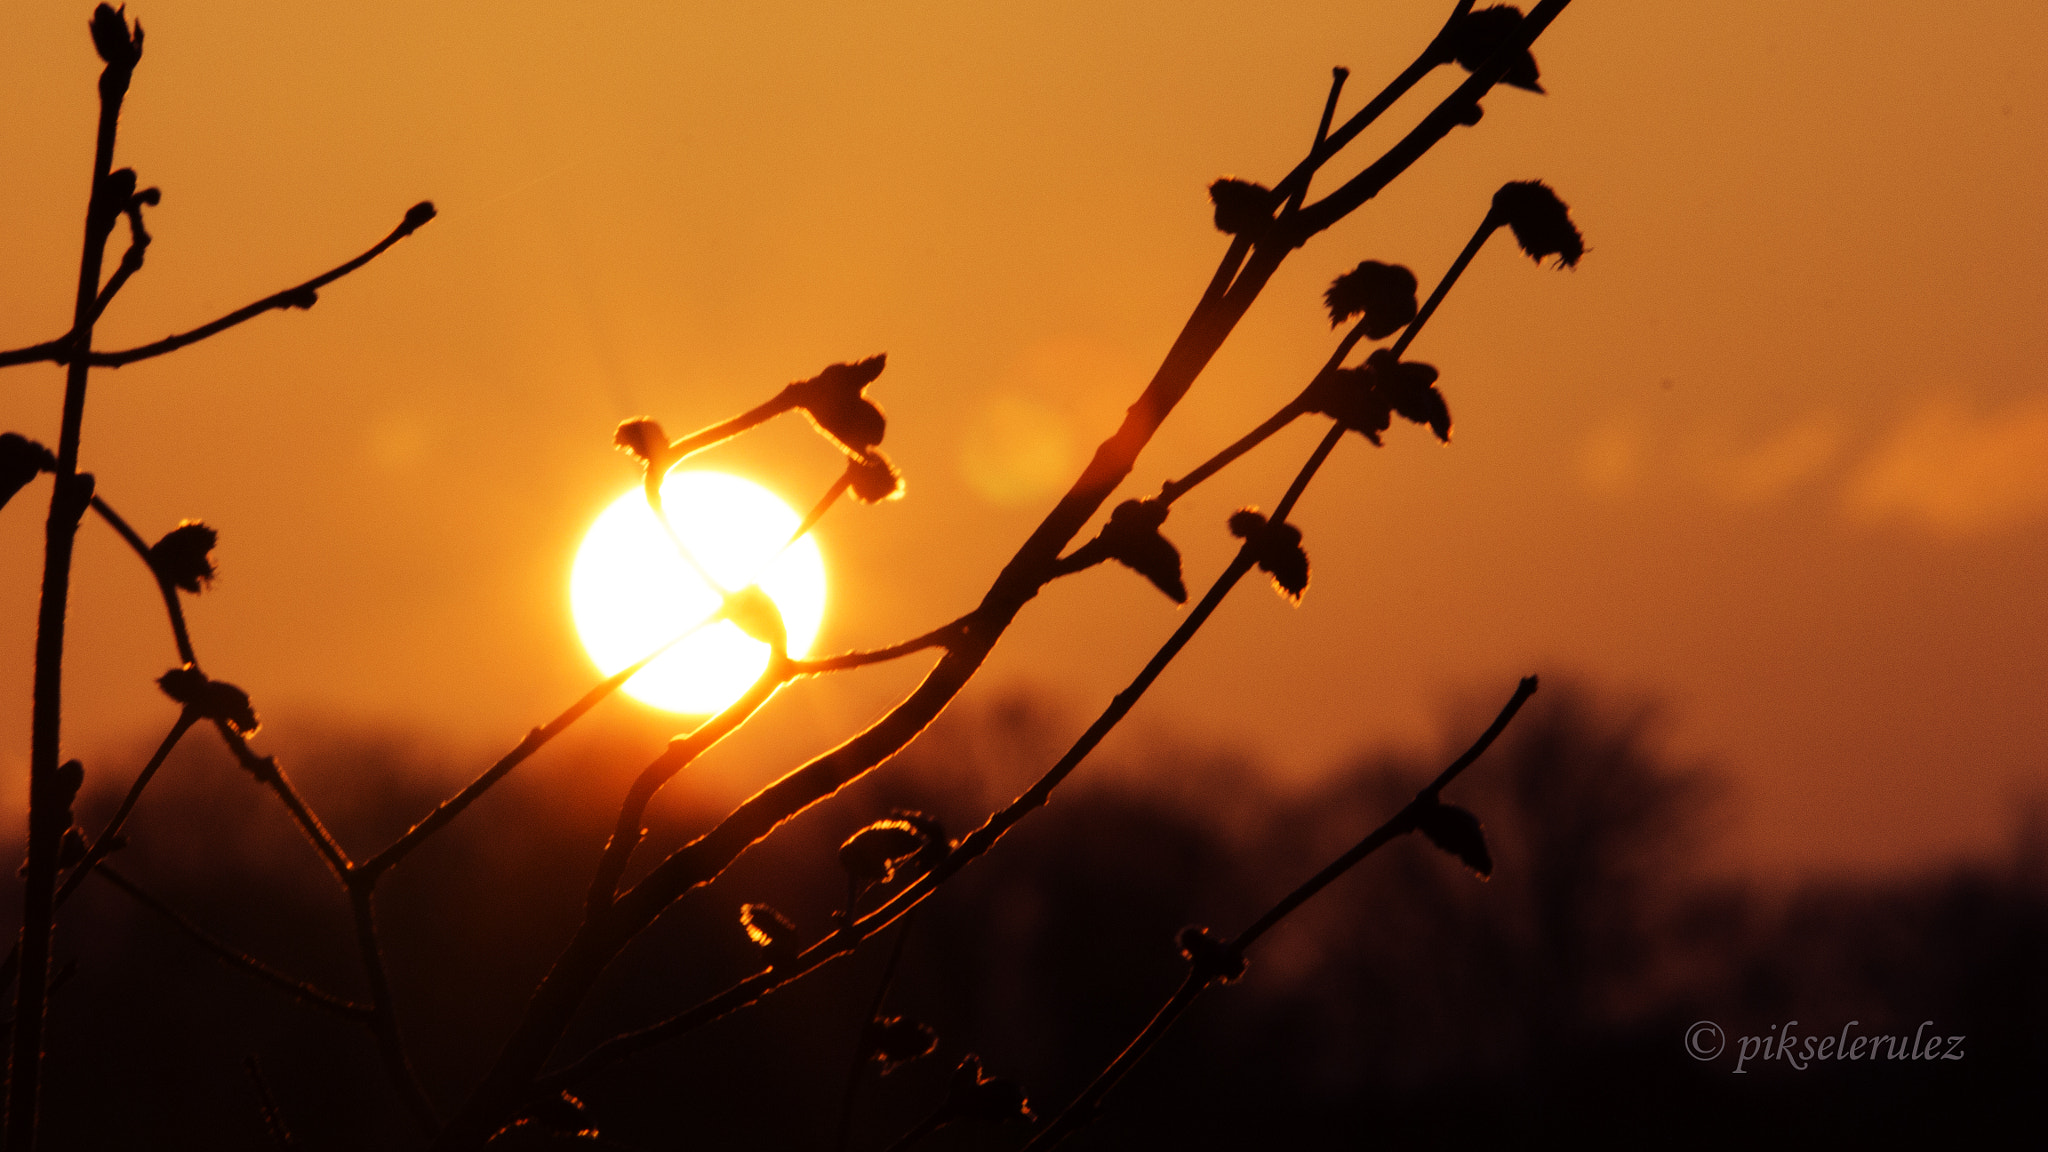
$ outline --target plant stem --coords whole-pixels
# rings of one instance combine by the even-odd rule
[[[91,345],[104,249],[112,227],[102,203],[115,145],[119,115],[133,67],[108,64],[102,74],[94,158],[69,347],[74,351],[67,370],[55,483],[48,517],[34,666],[27,853],[20,941],[21,975],[18,981],[6,1128],[6,1147],[13,1152],[33,1152],[37,1130],[44,1020],[57,858],[63,833],[70,823],[70,800],[58,778],[61,741],[62,672],[69,584],[77,528],[89,501],[90,479],[80,480],[77,469],[89,367],[85,354]]]

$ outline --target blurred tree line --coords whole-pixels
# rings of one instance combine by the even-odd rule
[[[1498,865],[1485,885],[1414,836],[1350,875],[1276,932],[1243,981],[1204,1002],[1127,1084],[1081,1147],[1455,1147],[1529,1135],[1673,1147],[1958,1139],[2048,1131],[2032,1098],[2048,1080],[2048,818],[2022,816],[2006,858],[1901,878],[1843,880],[1785,890],[1712,876],[1697,865],[1728,795],[1712,769],[1676,763],[1661,749],[1656,711],[1552,684],[1450,796],[1484,818]],[[966,1051],[1054,1108],[1077,1092],[1180,978],[1173,934],[1186,923],[1240,924],[1406,801],[1441,763],[1393,753],[1359,761],[1304,795],[1275,792],[1252,763],[1175,748],[1144,762],[1090,764],[1062,796],[914,917],[886,1008],[936,1030],[938,1053],[882,1076],[861,1067],[852,1148],[883,1148],[930,1110]],[[361,1028],[307,1008],[215,960],[159,913],[95,879],[61,927],[57,955],[83,995],[54,995],[47,1125],[52,1147],[269,1148],[250,1060],[304,1149],[353,1149],[403,1125]],[[429,1088],[441,1094],[484,1063],[576,920],[615,786],[597,765],[639,762],[600,740],[553,750],[395,874],[384,907],[394,980]],[[708,896],[674,908],[608,974],[566,1051],[681,1009],[759,966],[736,918],[741,902],[768,901],[815,937],[843,899],[833,854],[849,832],[897,807],[931,812],[958,834],[1056,755],[1074,725],[1030,700],[945,719],[929,738],[745,856]],[[646,1054],[575,1089],[605,1139],[633,1148],[726,1147],[831,1147],[857,1039],[889,949],[878,947],[708,1029]],[[284,817],[208,743],[181,748],[115,867],[200,926],[282,970],[344,995],[357,992],[346,910]],[[403,744],[365,739],[297,750],[308,781],[350,782],[333,821],[342,838],[387,839],[434,800],[443,771]],[[1797,1019],[1802,1036],[1860,1021],[1860,1033],[1911,1032],[1926,1019],[1966,1039],[1961,1062],[1755,1063],[1733,1076],[1736,1040]],[[656,818],[656,846],[679,844],[723,813],[679,799]],[[1014,1148],[1022,1132],[944,1129],[927,1148]],[[1717,1021],[1731,1050],[1705,1063],[1686,1054],[1687,1027]],[[95,821],[115,797],[89,794],[81,813]]]

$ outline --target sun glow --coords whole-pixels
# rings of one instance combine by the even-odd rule
[[[579,549],[571,574],[570,600],[577,631],[594,663],[607,676],[617,673],[718,611],[721,597],[680,554],[637,487],[610,505],[593,524]],[[710,577],[731,592],[757,582],[783,613],[791,657],[807,654],[821,621],[825,596],[824,566],[817,546],[809,535],[784,548],[801,518],[777,497],[752,481],[715,471],[672,472],[662,486],[662,502],[677,536]],[[714,714],[739,697],[766,669],[770,649],[725,620],[699,628],[626,682],[623,691],[655,707],[686,714]]]

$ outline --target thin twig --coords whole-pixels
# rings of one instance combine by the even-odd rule
[[[1287,916],[1383,844],[1413,829],[1413,819],[1419,809],[1435,803],[1442,790],[1490,747],[1538,688],[1538,677],[1531,675],[1520,680],[1518,687],[1492,723],[1467,751],[1443,770],[1435,780],[1419,792],[1415,801],[1274,905],[1234,939],[1233,944],[1240,952],[1248,948]]]
[[[1285,242],[1297,245],[1341,220],[1376,194],[1464,121],[1468,110],[1495,87],[1513,63],[1566,7],[1570,0],[1543,0],[1518,23],[1516,33],[1501,46],[1491,63],[1471,74],[1391,150],[1322,200],[1307,206],[1296,215]]]
[[[401,223],[389,234],[361,255],[294,287],[275,293],[199,327],[152,343],[124,350],[86,353],[84,360],[92,366],[116,368],[165,354],[201,341],[269,311],[293,308],[305,309],[314,306],[318,289],[360,268],[434,218],[435,212],[432,203],[423,201],[409,209]]]
[[[103,859],[117,847],[120,829],[145,788],[182,736],[198,718],[188,709],[182,713],[156,751],[140,772],[112,818],[56,890],[53,900],[53,912],[61,909],[83,881]],[[18,941],[0,963],[0,991],[10,987],[18,972],[21,955]]]
[[[297,1144],[253,1055],[245,1058],[244,1065],[258,1097],[259,1113],[266,1133],[274,1148],[287,1152]]]
[[[241,767],[272,789],[283,803],[297,825],[338,878],[346,885],[353,865],[345,851],[299,794],[275,756],[259,755],[249,748],[244,736],[224,720],[215,719],[214,727]]]
[[[116,848],[121,830],[144,790],[182,737],[201,717],[189,707],[183,710],[150,759],[139,773],[109,821],[92,843],[85,855],[71,871],[57,891],[57,902],[59,907],[100,862]]]
[[[370,1008],[324,991],[307,982],[286,975],[212,936],[182,913],[148,892],[111,865],[102,863],[93,874],[125,892],[138,903],[168,919],[196,943],[222,960],[283,990],[303,1002],[354,1020],[368,1021],[373,1014]]]
[[[1362,316],[1347,333],[1319,371],[1296,397],[1283,406],[1272,416],[1181,478],[1163,483],[1158,498],[1169,505],[1308,411],[1305,399],[1324,379],[1337,370],[1364,337],[1368,318]]]
[[[455,819],[463,810],[524,761],[600,703],[675,644],[696,631],[694,627],[596,685],[579,700],[543,726],[531,729],[519,744],[457,794],[443,802],[386,849],[357,866],[352,875],[355,883],[371,885],[427,838]]]
[[[439,1129],[439,1117],[421,1085],[406,1053],[375,927],[372,890],[366,886],[350,886],[348,894],[355,928],[359,955],[370,991],[371,1011],[368,1022],[375,1039],[389,1079],[420,1127],[422,1135],[430,1137]]]
[[[98,294],[93,311],[95,323],[99,319],[130,278],[142,267],[151,238],[141,218],[141,202],[139,198],[127,206],[125,214],[130,226],[130,243],[115,272]],[[145,194],[151,203],[155,203],[155,189]]]
[[[792,677],[807,677],[855,668],[892,660],[933,648],[947,648],[965,633],[968,618],[962,617],[916,638],[883,648],[850,652],[828,657],[809,659],[792,659],[787,662],[787,674]]]
[[[858,1033],[843,1095],[835,1146],[837,1152],[846,1152],[850,1142],[855,1107],[862,1071],[869,1058],[867,1039],[869,1026],[879,1019],[906,947],[912,924],[907,916],[899,932]],[[852,908],[850,901],[847,915],[851,916]]]
[[[618,820],[601,858],[588,894],[586,922],[596,922],[616,901],[618,884],[646,830],[640,824],[653,797],[672,777],[753,715],[789,677],[787,659],[779,654],[740,698],[687,734],[676,738],[637,776],[622,803]]]
[[[149,570],[161,593],[181,661],[197,668],[197,660],[189,634],[176,587],[157,573],[151,558],[149,544],[99,496],[95,494],[90,506],[131,548]]]
[[[1377,849],[1416,828],[1419,809],[1436,803],[1439,792],[1482,755],[1505,729],[1537,686],[1537,677],[1525,677],[1500,713],[1479,739],[1409,803],[1327,867],[1287,895],[1227,945],[1237,957],[1285,917]],[[1206,989],[1223,979],[1216,971],[1192,960],[1180,986],[1130,1043],[1046,1129],[1027,1146],[1027,1152],[1042,1152],[1055,1146],[1098,1116],[1105,1097]]]

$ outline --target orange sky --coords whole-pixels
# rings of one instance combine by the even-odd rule
[[[636,476],[608,438],[621,417],[649,413],[677,432],[717,419],[832,361],[889,352],[877,395],[911,488],[904,503],[835,511],[819,535],[836,582],[822,644],[870,646],[911,635],[967,609],[1156,364],[1222,250],[1202,189],[1219,174],[1274,181],[1306,147],[1333,63],[1354,69],[1353,108],[1430,36],[1448,4],[626,4],[136,3],[149,35],[116,156],[164,191],[148,265],[100,328],[117,347],[190,326],[352,256],[428,197],[442,218],[301,313],[274,314],[177,356],[93,377],[82,464],[146,536],[198,515],[222,529],[222,578],[191,610],[208,670],[251,689],[273,732],[371,720],[479,751],[505,745],[578,694],[593,675],[568,626],[565,576],[581,529]],[[1432,281],[1504,180],[1544,177],[1569,201],[1592,249],[1576,274],[1540,270],[1497,239],[1411,353],[1441,368],[1458,435],[1446,450],[1404,425],[1381,451],[1349,439],[1298,512],[1316,575],[1299,610],[1247,583],[1139,711],[1126,738],[1231,742],[1297,778],[1380,742],[1431,743],[1445,701],[1532,670],[1665,697],[1676,752],[1725,764],[1738,787],[1731,860],[1830,869],[1996,851],[2048,761],[2048,536],[2048,60],[2048,9],[2034,3],[1650,4],[1580,0],[1538,44],[1547,98],[1505,90],[1401,183],[1292,259],[1142,462],[1130,490],[1148,493],[1290,397],[1333,345],[1318,295],[1332,275],[1366,257],[1406,263]],[[95,106],[87,5],[35,3],[0,10],[0,346],[47,340],[67,324]],[[96,525],[83,536],[69,678],[68,749],[118,748],[171,718],[149,683],[171,651],[142,573]],[[1177,621],[1172,607],[1130,572],[1098,569],[1041,595],[971,691],[1037,684],[1090,711],[1121,685]],[[791,690],[717,761],[725,785],[750,788],[871,719],[917,672],[905,665]],[[42,487],[0,516],[0,785],[23,791]],[[1317,433],[1301,426],[1180,504],[1168,527],[1201,587],[1233,551],[1222,517],[1240,504],[1271,505]],[[708,458],[807,503],[838,471],[835,455],[789,419]],[[62,373],[48,364],[0,372],[0,425],[54,442]],[[1421,104],[1360,143],[1384,145]]]

